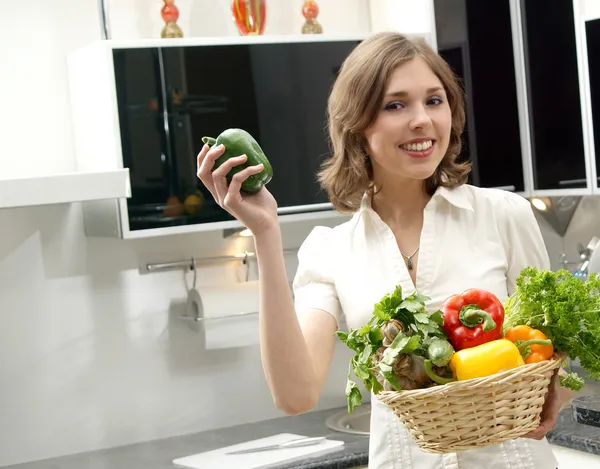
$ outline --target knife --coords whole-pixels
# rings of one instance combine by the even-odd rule
[[[290,448],[308,446],[312,445],[317,444],[325,440],[325,437],[313,437],[311,438],[301,438],[288,441],[284,443],[265,446],[235,451],[225,453],[229,455],[242,454],[278,449]]]

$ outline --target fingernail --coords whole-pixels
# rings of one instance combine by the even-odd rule
[[[217,147],[218,151],[219,150],[225,147],[224,146],[223,144],[219,144]]]

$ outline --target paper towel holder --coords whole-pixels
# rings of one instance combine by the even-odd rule
[[[166,262],[162,263],[146,263],[140,267],[140,273],[144,274],[167,270],[179,269],[184,268],[188,270],[195,270],[199,264],[210,264],[237,261],[247,266],[249,265],[249,260],[256,257],[256,253],[249,251],[245,251],[238,254],[225,256],[198,258],[191,258],[187,260]],[[297,252],[299,248],[292,248],[288,249],[283,249],[283,254],[293,253]]]
[[[258,314],[258,311],[254,312],[244,312],[236,313],[219,317],[211,317],[207,318],[198,316],[193,316],[181,315],[180,318],[185,321],[201,322],[206,321],[212,321],[228,319],[249,316]]]
[[[246,251],[239,254],[226,256],[199,258],[191,258],[187,260],[166,262],[162,263],[146,263],[140,267],[140,273],[151,273],[160,271],[178,269],[195,270],[199,264],[208,264],[221,263],[235,261],[241,261],[243,265],[247,265],[250,259],[256,257],[256,253]]]

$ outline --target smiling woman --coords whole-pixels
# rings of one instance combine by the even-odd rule
[[[361,73],[350,73],[339,75],[329,100],[330,132],[333,155],[324,165],[319,175],[320,182],[327,191],[334,207],[343,212],[353,212],[359,207],[365,191],[373,192],[383,187],[385,177],[393,177],[395,186],[399,178],[411,188],[419,187],[424,179],[427,193],[431,196],[439,186],[454,187],[466,182],[470,167],[469,162],[457,163],[461,148],[461,136],[466,122],[462,90],[449,65],[422,40],[400,40],[398,36],[384,33],[375,37],[356,48],[346,62],[345,68],[349,70],[360,68]],[[370,93],[356,92],[369,88]]]
[[[396,32],[374,34],[359,44],[344,61],[328,99],[328,128],[332,152],[318,176],[333,205],[340,211],[355,213],[350,220],[335,227],[316,226],[298,251],[298,267],[293,283],[294,297],[289,289],[276,201],[266,186],[254,195],[241,194],[241,182],[262,170],[259,166],[246,166],[228,183],[225,177],[234,166],[244,164],[244,158],[231,158],[213,171],[214,163],[226,149],[204,147],[198,158],[198,175],[218,202],[253,232],[259,273],[260,306],[259,313],[261,355],[266,379],[277,407],[293,416],[313,409],[329,374],[336,343],[336,331],[343,322],[350,329],[360,329],[369,323],[375,306],[385,294],[396,291],[426,299],[424,307],[433,312],[451,295],[473,288],[492,292],[501,302],[515,290],[516,280],[526,266],[549,269],[548,255],[529,202],[512,193],[466,185],[470,164],[458,162],[465,119],[462,91],[449,66],[425,42],[410,39]],[[531,436],[458,453],[436,454],[422,451],[404,425],[383,402],[372,393],[369,444],[369,469],[404,469],[412,467],[478,469],[549,469],[557,466],[544,434],[553,427],[559,409],[567,396],[551,391],[546,399],[543,422]]]

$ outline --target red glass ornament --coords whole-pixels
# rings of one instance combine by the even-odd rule
[[[316,19],[318,15],[319,11],[319,8],[317,3],[313,0],[306,0],[302,8],[302,13],[305,19],[309,20],[312,19]]]
[[[302,13],[306,21],[302,28],[302,34],[322,34],[323,30],[322,26],[320,24],[316,19],[319,13],[319,9],[318,5],[315,0],[305,0],[302,9]]]
[[[161,10],[161,16],[165,24],[165,25],[161,33],[161,37],[166,38],[179,38],[183,37],[183,33],[180,27],[175,23],[179,17],[179,12],[178,8],[174,5],[174,0],[163,0],[164,5]]]
[[[263,35],[265,27],[267,11],[266,0],[232,0],[231,9],[234,21],[241,35]]]

